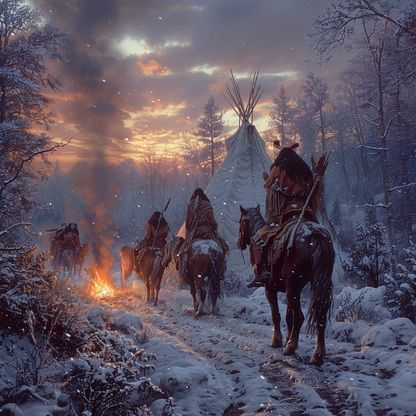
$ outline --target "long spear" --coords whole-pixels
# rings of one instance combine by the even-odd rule
[[[287,247],[287,253],[288,255],[291,248],[292,248],[294,239],[298,228],[304,217],[306,210],[313,195],[319,183],[322,179],[329,162],[330,152],[327,156],[326,150],[315,164],[312,154],[311,155],[312,164],[314,173],[314,180],[312,188],[309,193],[295,226],[292,230],[290,235]]]
[[[168,207],[171,199],[171,197],[170,196],[164,208],[159,217],[155,234],[151,249],[151,251],[153,251],[157,236],[157,234],[159,229],[160,223],[164,213]]]

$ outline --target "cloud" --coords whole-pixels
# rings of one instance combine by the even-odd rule
[[[165,75],[170,72],[169,71],[167,67],[164,67],[155,60],[151,59],[145,63],[141,62],[140,60],[136,62],[136,65],[141,69],[142,73],[146,76],[158,76]]]
[[[255,71],[260,70],[258,83],[265,91],[254,115],[256,119],[266,120],[268,104],[282,83],[287,86],[289,95],[294,96],[309,71],[319,74],[321,69],[305,62],[308,56],[307,36],[310,20],[330,5],[330,0],[278,2],[274,0],[263,0],[259,2],[243,2],[239,0],[215,1],[175,0],[31,0],[31,4],[38,8],[48,20],[56,19],[63,30],[71,32],[68,42],[67,54],[70,62],[59,64],[56,68],[67,80],[67,85],[63,91],[55,95],[59,136],[65,133],[74,138],[73,142],[78,152],[84,144],[92,149],[99,139],[101,150],[112,158],[124,157],[125,138],[139,141],[141,137],[151,137],[158,143],[179,140],[182,133],[192,129],[211,95],[224,110],[229,110],[229,105],[221,94],[229,83],[230,69],[234,71],[245,101]],[[333,66],[325,68],[327,77],[336,73],[337,62]]]

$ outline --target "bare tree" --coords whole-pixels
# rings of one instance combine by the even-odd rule
[[[182,133],[181,150],[183,157],[186,174],[192,181],[193,187],[197,188],[199,187],[204,188],[208,184],[207,177],[210,178],[211,176],[208,169],[210,164],[209,161],[204,158],[203,149],[203,145],[195,135],[190,135],[186,133]]]
[[[326,61],[330,59],[336,51],[342,48],[349,50],[354,49],[364,50],[372,65],[373,73],[371,80],[375,83],[376,89],[359,104],[366,105],[373,110],[374,115],[369,111],[369,116],[364,119],[378,130],[378,150],[380,157],[380,162],[388,238],[390,247],[396,246],[395,221],[391,195],[392,191],[391,180],[387,155],[391,147],[391,130],[397,115],[388,105],[392,93],[397,86],[413,78],[415,73],[414,66],[416,59],[416,32],[414,22],[416,7],[413,1],[392,0],[388,2],[383,0],[342,0],[331,5],[324,14],[315,19],[312,24],[313,32],[309,35],[312,40],[311,48],[318,56],[320,60]],[[402,66],[405,61],[407,70],[398,77],[398,66]]]
[[[312,73],[309,73],[305,82],[301,87],[301,100],[304,108],[311,118],[311,126],[316,132],[321,141],[322,151],[327,151],[327,134],[328,124],[325,109],[329,101],[329,88],[327,84],[323,82],[322,78],[316,76]]]

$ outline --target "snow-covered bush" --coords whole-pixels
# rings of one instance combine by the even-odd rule
[[[382,284],[382,279],[385,273],[389,271],[391,267],[391,255],[386,244],[386,228],[379,223],[374,224],[367,227],[357,222],[356,233],[356,242],[350,250],[350,262],[343,262],[343,268],[351,274],[359,277],[366,286],[370,286],[376,288]]]
[[[335,319],[339,322],[349,322],[353,323],[360,319],[376,323],[385,321],[391,318],[390,310],[383,306],[385,287],[381,286],[376,288],[367,287],[360,289],[349,287],[345,287],[340,294],[334,296],[334,313]]]
[[[155,368],[150,362],[156,359],[154,355],[134,346],[131,341],[116,331],[103,331],[93,332],[77,358],[69,360],[65,363],[64,374],[64,382],[61,390],[71,397],[72,405],[77,415],[90,413],[97,416],[116,415],[139,414],[133,409],[149,405],[156,400],[167,396],[145,376],[147,371]]]
[[[410,247],[404,250],[405,256],[405,265],[399,264],[396,271],[395,275],[386,275],[385,280],[387,290],[385,296],[386,302],[391,309],[394,317],[405,317],[416,323],[416,245],[412,244]]]
[[[0,275],[0,329],[12,332],[28,334],[33,333],[38,338],[43,336],[48,338],[49,345],[57,349],[62,357],[72,355],[82,343],[82,332],[85,327],[85,322],[82,316],[83,301],[70,286],[67,279],[58,279],[55,272],[46,271],[46,253],[36,254],[32,252],[25,255],[20,256],[16,265],[17,270],[7,272],[3,271]]]

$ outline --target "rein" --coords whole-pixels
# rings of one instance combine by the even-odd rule
[[[265,222],[260,213],[257,210],[251,214],[256,214],[254,215],[250,215],[242,216],[240,222],[242,224],[240,227],[240,236],[241,240],[239,241],[244,241],[247,233],[247,227],[248,229],[248,234],[249,238],[256,233],[258,229],[259,229],[263,226]],[[242,254],[243,263],[246,267],[250,267],[251,261],[247,264],[244,257],[243,249],[240,248],[241,256]],[[249,242],[247,246],[251,247],[251,242]]]

